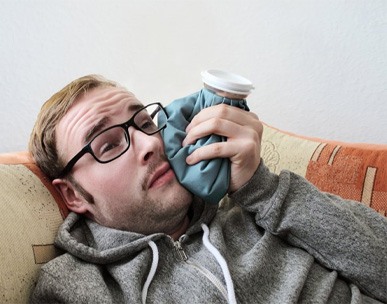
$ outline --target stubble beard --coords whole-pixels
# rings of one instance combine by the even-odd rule
[[[140,183],[140,189],[142,196],[136,199],[142,202],[132,202],[128,197],[128,204],[136,205],[138,209],[132,210],[133,216],[128,215],[125,204],[122,205],[122,210],[116,210],[116,215],[120,215],[116,219],[108,218],[101,214],[104,219],[100,224],[111,228],[149,235],[153,233],[167,233],[172,230],[183,221],[193,200],[193,195],[180,184],[176,189],[177,180],[172,182],[176,191],[168,191],[173,195],[165,196],[160,196],[156,198],[152,198],[148,190],[148,182],[154,172],[162,162],[167,161],[167,157],[161,154],[159,159],[151,163],[148,167],[145,176]],[[85,189],[72,177],[72,182],[75,187],[88,202],[92,204],[96,203],[93,195]],[[109,202],[105,202],[105,205],[109,205]]]
[[[167,233],[172,230],[181,223],[187,214],[190,205],[193,199],[193,195],[187,190],[179,184],[178,191],[171,191],[168,193],[172,193],[172,196],[153,198],[150,197],[147,186],[149,179],[161,163],[167,160],[166,156],[161,155],[160,160],[149,165],[146,176],[144,178],[141,184],[141,188],[144,194],[142,204],[144,212],[139,226],[145,227],[142,232],[144,234],[149,234],[157,232]],[[178,181],[174,180],[173,184],[176,185]]]

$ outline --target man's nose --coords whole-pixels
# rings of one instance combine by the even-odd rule
[[[148,135],[140,131],[133,128],[129,128],[129,132],[131,140],[131,147],[137,158],[139,162],[145,164],[149,162],[153,156],[157,155],[157,153],[162,153],[163,149],[162,145],[162,141],[159,133],[152,135]]]

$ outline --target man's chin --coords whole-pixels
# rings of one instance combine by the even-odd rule
[[[192,203],[193,199],[193,194],[186,189],[181,185],[178,183],[168,189],[168,193],[169,194],[165,193],[166,196],[160,199],[166,200],[170,202],[174,202],[174,206],[175,205],[183,207],[188,206]]]

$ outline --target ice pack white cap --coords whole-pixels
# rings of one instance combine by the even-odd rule
[[[207,85],[216,89],[227,92],[240,95],[246,95],[250,94],[254,87],[252,83],[247,79],[239,75],[225,71],[219,70],[211,69],[202,72],[201,74],[203,82]]]

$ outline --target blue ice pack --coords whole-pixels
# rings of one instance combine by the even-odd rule
[[[230,180],[230,164],[229,159],[220,158],[208,160],[204,160],[194,165],[188,165],[186,162],[186,157],[198,148],[216,142],[226,141],[226,138],[218,135],[211,135],[197,140],[196,143],[182,147],[182,143],[186,135],[185,129],[196,114],[200,112],[204,108],[223,103],[241,108],[245,110],[249,111],[247,104],[245,99],[231,99],[217,95],[205,88],[200,91],[183,98],[175,100],[165,108],[168,115],[166,123],[167,127],[162,131],[162,135],[165,147],[166,154],[178,180],[181,184],[195,195],[201,198],[206,202],[213,204],[217,204],[227,192]]]

